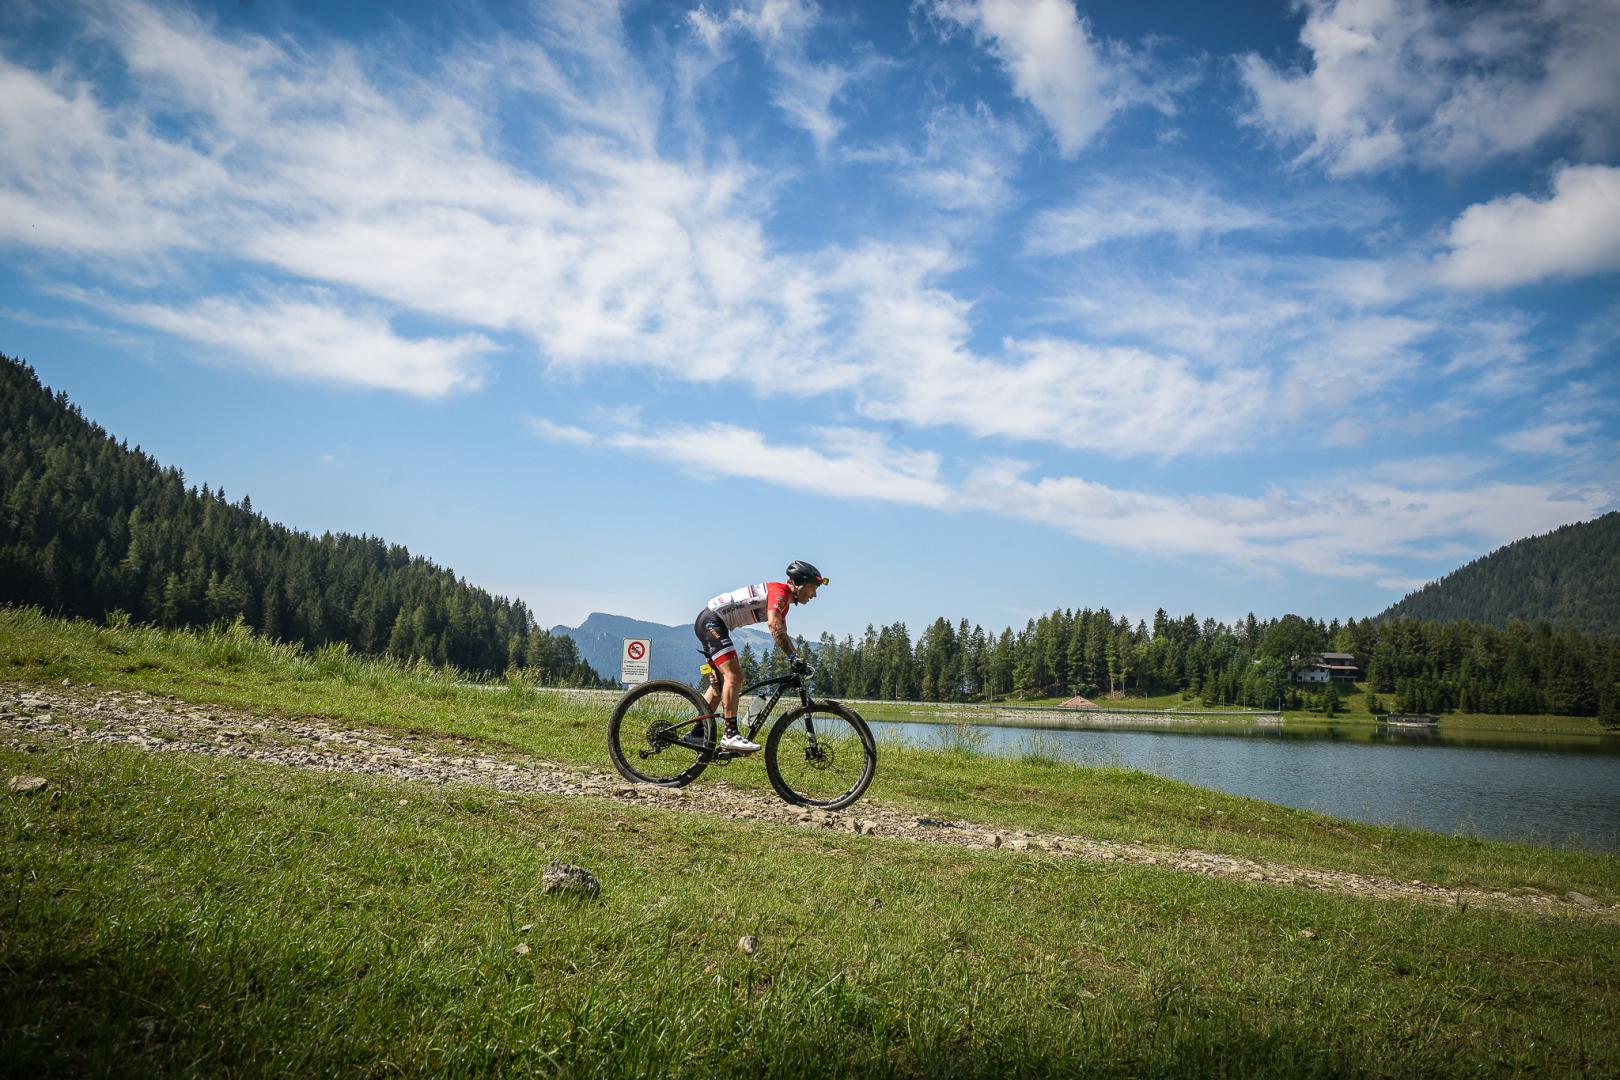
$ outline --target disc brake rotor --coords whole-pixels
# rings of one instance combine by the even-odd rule
[[[835,750],[824,741],[805,747],[805,760],[812,769],[822,770],[831,768],[834,762]]]

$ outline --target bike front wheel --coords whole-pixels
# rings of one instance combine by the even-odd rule
[[[875,740],[863,719],[851,709],[829,702],[800,707],[782,716],[771,728],[764,746],[765,767],[771,783],[781,798],[792,804],[834,810],[849,806],[865,792],[875,773],[876,758]]]
[[[681,788],[696,778],[710,761],[715,743],[714,721],[705,700],[687,684],[671,680],[644,682],[624,695],[610,718],[608,728],[608,749],[615,768],[629,781]]]

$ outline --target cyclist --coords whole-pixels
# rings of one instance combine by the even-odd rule
[[[750,753],[760,749],[760,745],[742,736],[737,725],[737,710],[743,680],[737,651],[729,631],[765,620],[777,647],[789,658],[795,671],[804,671],[804,661],[797,656],[785,625],[789,604],[806,604],[828,580],[812,564],[796,559],[786,569],[787,582],[759,583],[713,597],[698,615],[693,628],[714,673],[705,697],[710,709],[723,717],[724,729],[719,746],[735,752]]]

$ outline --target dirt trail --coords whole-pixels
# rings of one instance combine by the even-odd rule
[[[866,799],[844,812],[808,811],[782,803],[772,793],[741,790],[712,780],[713,770],[691,788],[673,790],[629,784],[608,770],[481,753],[452,740],[350,727],[317,718],[263,716],[131,692],[70,687],[59,689],[0,685],[0,742],[23,750],[61,743],[111,744],[148,750],[241,758],[292,767],[382,775],[408,781],[470,784],[508,792],[593,797],[730,817],[979,849],[1005,848],[1057,857],[1161,867],[1189,873],[1337,893],[1547,915],[1572,914],[1620,925],[1620,908],[1573,892],[1561,897],[1541,892],[1464,889],[1336,871],[1318,870],[1191,849],[1176,849],[990,827],[982,824],[922,817]]]

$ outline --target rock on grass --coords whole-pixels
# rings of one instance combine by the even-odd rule
[[[577,895],[593,899],[598,898],[601,884],[595,874],[582,867],[564,862],[551,862],[545,867],[541,890],[545,894]]]

